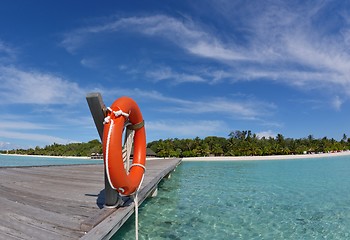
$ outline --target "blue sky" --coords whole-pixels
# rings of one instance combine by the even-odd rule
[[[31,1],[3,0],[0,6],[0,149],[25,148],[59,143],[84,142],[98,138],[85,98],[88,92],[100,92],[106,105],[111,105],[114,100],[123,95],[133,97],[140,106],[146,123],[147,141],[171,138],[190,138],[212,136],[227,137],[230,132],[236,130],[250,130],[260,136],[276,136],[279,132],[286,137],[303,138],[311,134],[316,138],[328,137],[340,140],[345,132],[349,136],[350,58],[350,3],[346,1],[263,1],[205,0],[183,1]]]

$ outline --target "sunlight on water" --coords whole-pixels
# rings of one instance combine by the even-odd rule
[[[350,239],[350,157],[338,157],[337,158],[298,160],[267,161],[231,162],[183,162],[172,175],[172,178],[163,181],[160,185],[157,197],[147,200],[140,209],[139,222],[139,239]],[[126,224],[120,229],[113,239],[134,239],[134,218],[130,218]]]

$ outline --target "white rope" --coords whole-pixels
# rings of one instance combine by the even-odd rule
[[[111,112],[116,116],[114,117],[118,117],[122,115],[123,116],[128,118],[129,116],[129,114],[124,112],[120,109],[116,111],[113,111],[113,109],[109,107],[106,109]]]
[[[137,163],[133,163],[130,167],[130,169],[135,166],[138,166],[143,168],[145,173],[146,170],[146,167],[144,165]]]
[[[127,118],[128,118],[130,114],[124,112],[120,109],[116,111],[113,111],[113,109],[109,107],[106,109],[115,115],[115,117],[123,116]],[[110,122],[111,118],[112,117],[108,116],[104,118],[104,122],[103,123],[105,124]]]
[[[138,193],[144,179],[144,176],[146,169],[144,165],[137,163],[131,164],[129,167],[130,158],[133,142],[135,131],[126,128],[125,141],[122,150],[122,155],[125,169],[129,173],[130,169],[135,166],[143,167],[144,171],[140,183],[136,190],[133,194],[134,194],[133,198],[135,207],[135,239],[138,240],[138,204],[139,206],[138,199]],[[116,189],[111,182],[108,167],[109,148],[111,135],[114,123],[110,116],[107,116],[104,120],[104,124],[111,122],[107,138],[106,157],[106,171],[109,183],[112,188]],[[122,111],[123,110],[113,111],[110,107],[106,108],[115,115],[115,117],[123,116],[128,118],[129,114]],[[124,192],[124,188],[119,188],[118,191]],[[127,123],[124,127],[125,127],[131,123]],[[119,194],[122,196],[124,194]]]
[[[103,124],[105,124],[109,123],[111,119],[110,116],[108,116],[104,118],[104,120]]]
[[[144,170],[144,174],[143,172],[142,178],[138,187],[136,190],[128,195],[124,195],[123,192],[126,191],[122,188],[118,188],[118,191],[119,189],[122,193],[119,192],[119,195],[123,197],[127,197],[130,196],[135,195],[135,194],[139,189],[143,181],[144,176],[146,169],[146,167],[144,165],[135,163],[136,164],[131,164],[130,169],[135,166],[139,166],[143,168]]]
[[[144,173],[142,177],[142,178],[138,187],[136,191],[135,192],[134,197],[135,213],[135,240],[138,240],[138,193],[144,178]],[[144,169],[146,168],[143,165]],[[140,166],[142,166],[141,163]]]
[[[112,122],[111,123],[109,129],[107,138],[106,151],[106,157],[105,161],[106,165],[106,174],[111,187],[113,188],[111,189],[116,189],[113,185],[110,178],[108,163],[109,161],[109,150],[111,135],[114,124],[114,121],[110,119],[108,120]]]
[[[131,125],[131,123],[127,123],[125,126],[125,139],[122,152],[123,156],[123,158],[124,166],[127,172],[129,172],[130,166],[130,157],[132,149],[134,137],[135,131],[127,128],[128,125]]]
[[[129,171],[129,162],[133,141],[134,133],[130,132],[130,130],[127,130],[127,137],[124,145],[122,150],[124,164],[127,160],[127,171]],[[106,171],[108,179],[110,186],[114,189],[116,189],[113,185],[110,178],[109,170],[108,166],[109,152],[110,140],[113,127],[114,123],[110,116],[108,116],[104,118],[104,120],[103,124],[111,123],[110,126],[108,133],[107,141],[106,154]],[[114,111],[109,107],[106,109],[115,115],[115,117],[123,116],[128,118],[130,114],[123,112],[123,111],[119,109],[118,111]],[[124,192],[124,189],[121,188],[120,191]]]
[[[134,199],[135,209],[135,240],[138,240],[138,191],[136,191]]]
[[[134,208],[135,216],[135,239],[138,240],[138,205],[139,207],[138,198],[138,193],[141,186],[143,182],[145,174],[146,168],[144,165],[137,163],[133,163],[135,164],[131,164],[130,169],[135,166],[138,166],[143,168],[144,169],[144,173],[143,174],[139,185],[135,191],[135,192],[131,194],[132,199],[133,197],[134,204],[135,210]],[[125,196],[126,195],[120,194],[121,196]],[[118,189],[123,191],[125,190],[123,189]]]

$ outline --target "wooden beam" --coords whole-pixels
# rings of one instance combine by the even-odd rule
[[[104,126],[103,123],[105,116],[106,107],[102,99],[101,93],[95,92],[87,94],[86,99],[88,104],[97,130],[101,140],[102,142],[103,136],[103,130]],[[105,181],[105,206],[108,207],[117,207],[122,201],[118,194],[111,186],[109,182],[105,171],[104,175]]]
[[[88,103],[94,122],[101,140],[102,142],[103,136],[103,127],[104,129],[103,123],[105,115],[105,111],[106,107],[104,103],[103,102],[101,94],[99,93],[93,92],[95,93],[91,93],[87,94],[86,99]]]

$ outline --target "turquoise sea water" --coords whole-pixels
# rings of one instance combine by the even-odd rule
[[[158,196],[145,201],[139,210],[139,239],[350,239],[350,157],[335,157],[331,158],[273,161],[211,162],[184,162],[176,169],[171,178],[163,181],[159,187]],[[130,218],[126,224],[117,232],[113,239],[134,239],[134,218]]]
[[[4,167],[25,166],[36,166],[57,165],[62,165],[83,164],[94,164],[103,163],[103,161],[99,160],[80,159],[74,158],[57,158],[29,156],[18,156],[14,155],[0,154],[0,167]]]

